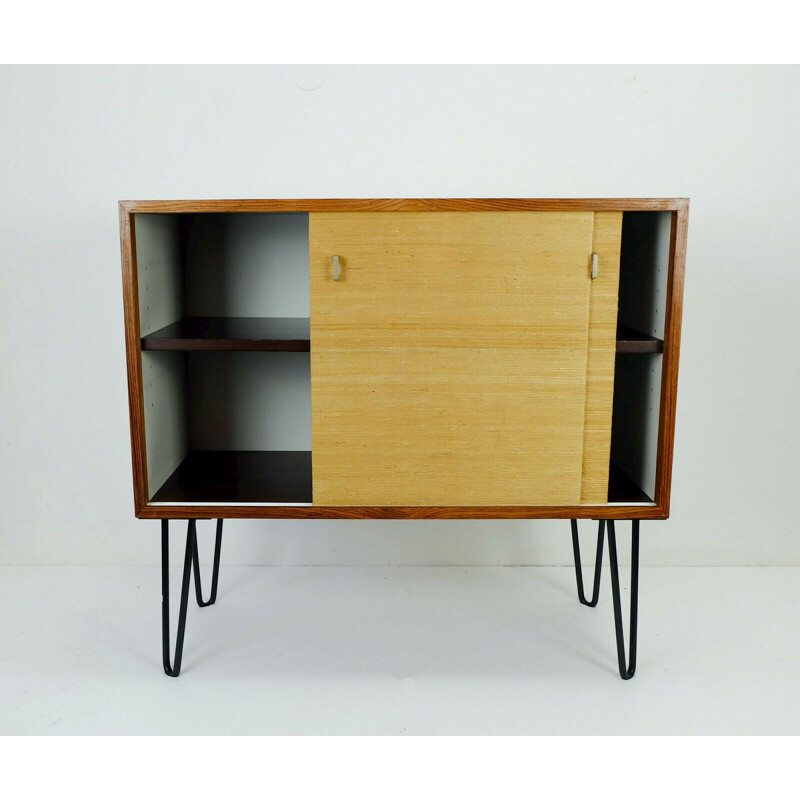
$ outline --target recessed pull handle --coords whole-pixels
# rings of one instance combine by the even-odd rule
[[[593,253],[591,259],[592,257],[591,268],[591,279],[593,280],[597,278],[598,274],[598,255]]]
[[[334,274],[334,280],[339,282],[340,276],[340,271],[339,256],[335,254],[333,258]]]

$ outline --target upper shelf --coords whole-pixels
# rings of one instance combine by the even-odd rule
[[[252,317],[187,317],[141,338],[141,350],[206,351],[275,351],[308,352],[310,348],[310,327],[308,318]]]
[[[187,317],[141,338],[141,350],[202,351],[275,351],[308,352],[310,348],[310,327],[308,318],[208,317]],[[620,324],[617,328],[616,353],[663,353],[663,341]]]
[[[618,323],[617,332],[616,353],[659,353],[663,352],[663,340],[651,336],[633,329]]]

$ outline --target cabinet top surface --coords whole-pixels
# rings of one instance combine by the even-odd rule
[[[118,202],[122,214],[145,213],[195,213],[272,212],[379,211],[535,211],[602,210],[631,211],[682,211],[688,209],[689,198],[406,198],[402,199],[237,199],[195,200],[126,200]]]

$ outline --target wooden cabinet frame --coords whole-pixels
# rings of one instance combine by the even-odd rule
[[[678,371],[689,200],[685,199],[345,199],[318,200],[284,200],[128,201],[119,202],[125,325],[135,509],[136,517],[149,519],[270,518],[452,518],[666,519],[669,515],[675,424]],[[496,211],[664,211],[672,213],[661,385],[655,495],[653,504],[615,504],[535,507],[524,506],[458,507],[365,507],[230,505],[148,505],[144,411],[136,249],[133,215],[138,213],[159,214],[186,214],[252,212],[385,211]]]

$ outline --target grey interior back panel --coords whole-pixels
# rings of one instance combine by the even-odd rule
[[[146,352],[142,354],[148,482],[149,493],[151,497],[163,484],[185,457],[189,449],[187,403],[187,385],[184,353],[177,352]]]
[[[671,224],[671,212],[624,212],[623,223],[618,318],[620,322],[634,329],[663,339],[664,332]]]
[[[611,456],[612,460],[653,499],[655,492],[661,378],[663,357],[659,354],[618,354],[616,358]],[[618,322],[663,340],[665,321],[671,223],[671,212],[624,212],[623,221]]]
[[[186,316],[281,317],[308,317],[310,304],[308,214],[201,214],[186,216],[182,222],[184,237],[184,262],[186,273],[186,292],[184,310]]]
[[[183,312],[183,280],[181,264],[181,249],[179,219],[176,215],[156,214],[137,214],[134,219],[136,246],[141,336],[147,335],[180,319]]]
[[[662,355],[618,354],[616,361],[612,431],[611,458],[650,498],[654,500],[658,443],[658,425]]]
[[[267,352],[221,353],[189,353],[189,441],[191,450],[311,450],[310,361],[309,353],[273,353]]]
[[[150,495],[154,494],[184,458],[188,450],[188,417],[186,411],[186,372],[184,354],[165,352],[142,352],[142,368],[148,486]],[[182,314],[182,275],[179,218],[173,215],[136,214],[135,227],[141,334],[145,335],[178,320]]]
[[[184,313],[188,316],[277,317],[309,317],[308,214],[213,214],[189,216],[182,220],[185,293]],[[310,381],[310,359],[308,353],[193,353],[188,357],[189,445],[191,450],[311,450]]]

